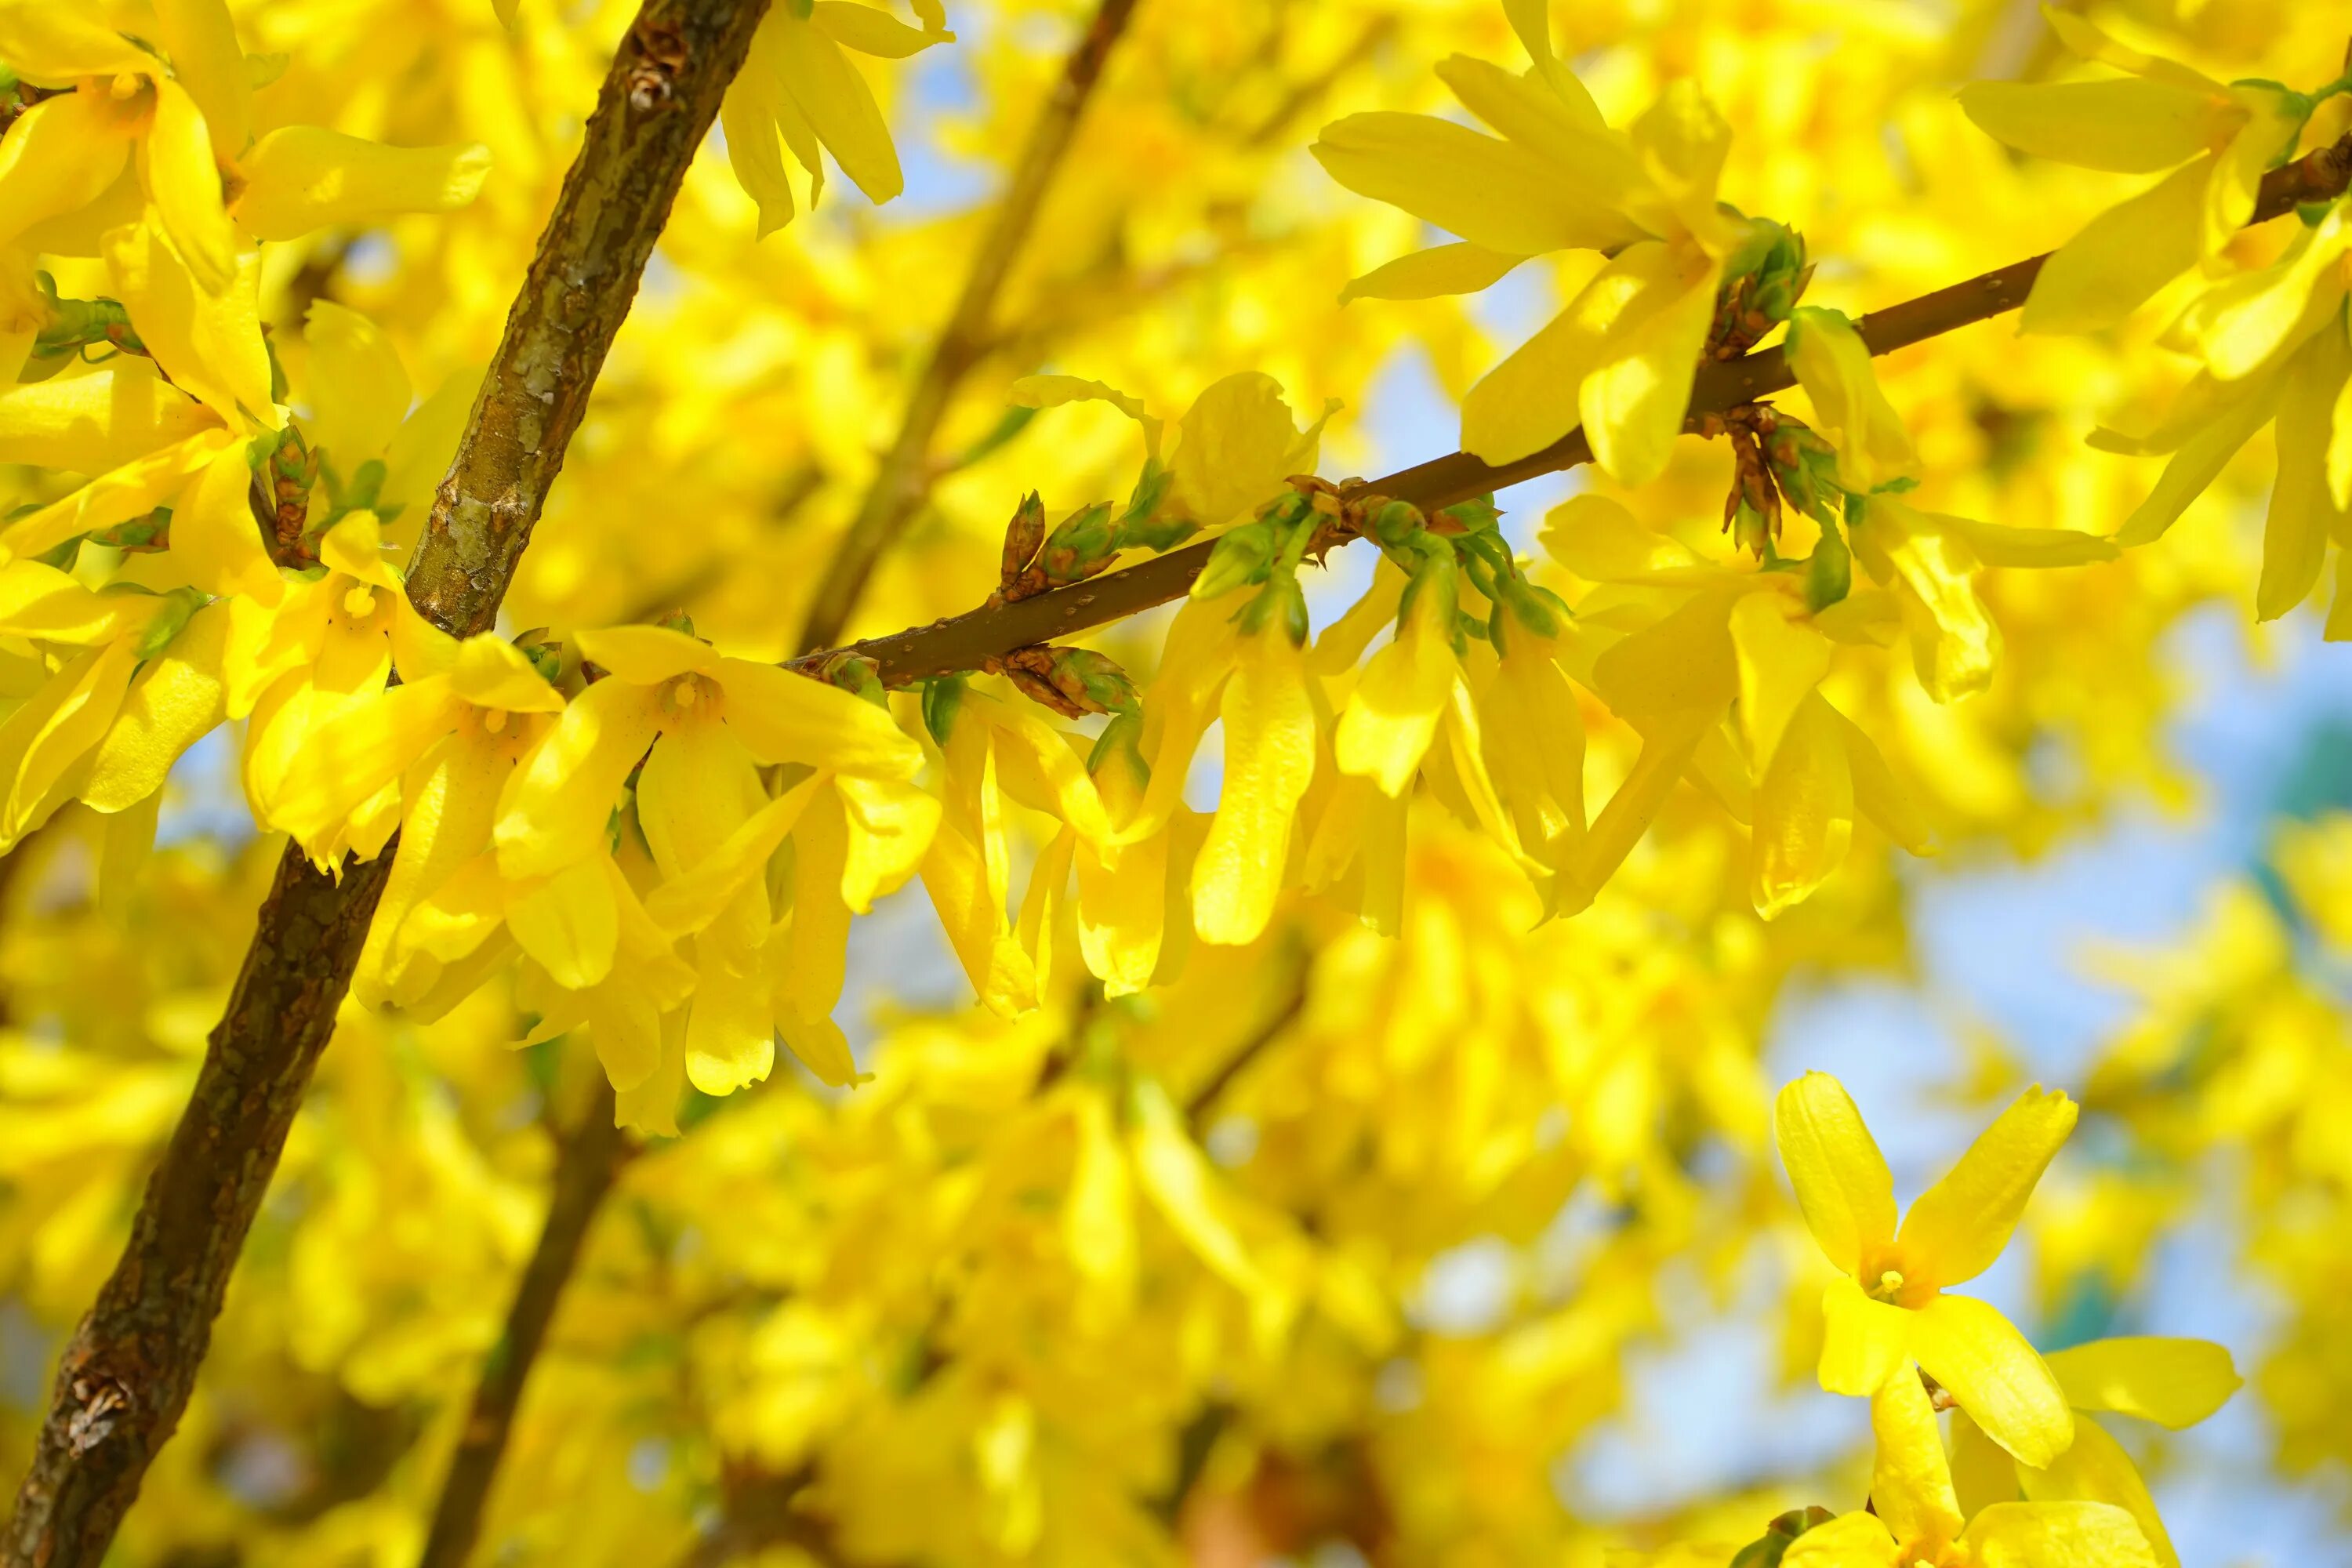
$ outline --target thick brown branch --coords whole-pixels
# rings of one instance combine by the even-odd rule
[[[885,685],[899,686],[931,676],[978,669],[988,658],[1018,647],[1061,639],[1183,596],[1205,565],[1213,544],[1203,541],[1077,584],[846,646],[841,651],[874,659]],[[1859,327],[1873,353],[1886,353],[2021,307],[2047,257],[2042,255],[1864,316]],[[1359,491],[1403,500],[1429,511],[1591,459],[1590,447],[1580,429],[1531,456],[1496,466],[1459,451],[1361,484]],[[1703,364],[1697,372],[1685,427],[1695,429],[1701,418],[1786,389],[1795,384],[1783,353],[1777,346],[1731,361]],[[2332,199],[2352,185],[2352,134],[2265,175],[2252,223],[2269,222],[2302,203]],[[805,657],[794,664],[812,668],[831,652]]]
[[[878,560],[919,510],[930,483],[930,449],[953,396],[989,343],[992,316],[1113,47],[1126,30],[1139,0],[1101,0],[1096,15],[1066,59],[1062,76],[1030,131],[976,252],[958,299],[910,396],[902,422],[816,592],[803,632],[803,649],[823,648],[837,639],[852,616]]]
[[[152,1461],[184,1414],[238,1250],[257,1210],[344,994],[389,867],[390,853],[330,879],[288,850],[221,1023],[213,1032],[193,1098],[150,1183],[123,1255],[63,1355],[49,1411],[0,1550],[5,1568],[98,1568]],[[768,0],[648,0],[615,57],[409,573],[411,600],[444,628],[462,635],[488,627],[689,163],[745,54]]]
[[[491,1485],[509,1440],[529,1373],[544,1342],[562,1292],[577,1265],[591,1224],[636,1146],[615,1124],[614,1093],[599,1070],[582,1120],[562,1143],[542,1230],[517,1289],[504,1329],[487,1357],[467,1419],[452,1456],[420,1560],[420,1568],[464,1568],[478,1535]]]

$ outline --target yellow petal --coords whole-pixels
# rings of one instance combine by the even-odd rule
[[[2179,1561],[2145,1482],[2127,1453],[2095,1420],[2077,1419],[2074,1443],[2044,1469],[2024,1468],[2019,1472],[2026,1498],[2035,1503],[2075,1501],[2103,1503],[2125,1510],[2139,1528],[2159,1568],[2179,1568]]]
[[[79,796],[100,813],[120,812],[161,792],[172,767],[188,748],[223,721],[226,712],[222,668],[230,619],[227,606],[215,604],[200,608],[165,650],[142,666],[131,683],[115,721],[95,752],[91,773]]]
[[[2176,83],[2141,79],[2107,79],[2057,83],[1973,82],[1958,94],[1961,109],[1985,132],[2027,154],[2088,168],[2127,174],[2151,174],[2168,169],[2219,144],[2242,118],[2226,97]]]
[[[310,358],[303,385],[311,410],[304,426],[310,444],[348,483],[365,461],[380,458],[408,415],[413,389],[400,360],[384,333],[363,314],[322,298],[309,305],[303,336]]]
[[[2203,209],[2215,160],[2209,154],[2185,165],[2147,191],[2104,212],[2049,258],[2036,279],[2021,313],[2021,331],[2044,333],[2086,333],[2120,324],[2169,280],[2196,264],[2202,254]]]
[[[1594,661],[1592,685],[1620,716],[1632,719],[1688,711],[1719,714],[1738,694],[1738,672],[1728,617],[1739,596],[1757,585],[1751,580],[1691,595],[1682,605],[1653,625],[1613,644]]]
[[[577,631],[572,639],[583,658],[625,682],[649,687],[685,673],[716,671],[723,658],[709,643],[666,626],[625,626]]]
[[[659,1066],[635,1087],[616,1091],[615,1122],[647,1135],[676,1136],[679,1131],[675,1110],[686,1085],[685,1058],[686,1014],[678,1012],[664,1015],[661,1021],[661,1051]]]
[[[226,164],[240,156],[250,138],[250,69],[224,0],[151,0],[158,25],[158,40],[172,62],[172,75],[195,102],[210,132],[216,159]]]
[[[1845,742],[1855,809],[1896,844],[1916,856],[1934,852],[1934,834],[1927,819],[1901,784],[1874,743],[1859,727],[1838,714],[1839,727]]]
[[[875,6],[848,0],[814,0],[810,19],[839,44],[870,56],[893,58],[908,58],[935,45],[955,40],[953,32],[911,28]]]
[[[2220,255],[2253,215],[2264,173],[2292,151],[2310,111],[2309,100],[2279,88],[2240,82],[2227,90],[2245,121],[2214,161],[2211,178],[2205,194],[2201,255],[2207,258]]]
[[[0,246],[14,242],[36,224],[80,210],[107,192],[121,174],[131,155],[130,127],[96,91],[76,91],[42,100],[25,111],[0,139]],[[0,11],[0,57],[28,77],[34,73],[9,44],[6,30],[31,11],[70,12],[46,0],[21,1]],[[125,43],[121,49],[134,58],[139,53]]]
[[[1783,1088],[1776,1100],[1774,1118],[1775,1142],[1814,1237],[1831,1261],[1850,1275],[1861,1266],[1864,1250],[1894,1238],[1896,1216],[1891,1173],[1850,1095],[1833,1076],[1810,1071]]]
[[[2186,438],[2168,464],[2157,485],[2114,536],[2117,544],[2126,548],[2152,542],[2164,534],[2192,501],[2201,495],[2255,432],[2271,420],[2278,410],[2284,377],[2273,373],[2250,378],[2238,395],[2220,406],[2208,422]]]
[[[2298,227],[2286,250],[2273,265],[2228,277],[2201,292],[2186,310],[2166,340],[2194,347],[2213,377],[2225,381],[2240,380],[2272,363],[2283,349],[2304,338],[2335,317],[2346,292],[2341,263],[2352,237],[2340,208],[2333,208],[2316,227]]]
[[[1875,1511],[1897,1539],[1949,1542],[1958,1537],[1963,1524],[1935,1409],[1921,1382],[1906,1368],[1901,1375],[1891,1377],[1871,1399],[1871,1420],[1876,1447],[1870,1497]]]
[[[1992,1440],[2025,1464],[2040,1468],[2064,1451],[2073,1439],[2074,1421],[2047,1366],[2018,1331],[1996,1309],[1969,1298],[1938,1294],[1911,1314],[1910,1345],[1921,1367],[1937,1381]]]
[[[2046,3],[2041,7],[2043,18],[2063,44],[2079,57],[2158,81],[2194,90],[2222,94],[2221,85],[2181,64],[2124,46],[2088,19]]]
[[[764,873],[769,861],[827,781],[823,775],[814,775],[765,805],[734,828],[722,845],[680,873],[670,877],[644,898],[646,911],[667,935],[688,935],[706,928],[754,876]]]
[[[220,427],[218,416],[159,377],[151,362],[124,355],[90,373],[0,389],[0,460],[95,476]]]
[[[1611,265],[1622,284],[1633,284],[1611,315],[1602,349],[1580,386],[1578,404],[1599,467],[1626,486],[1648,483],[1663,472],[1687,413],[1696,367],[1714,317],[1719,266],[1697,247],[1679,245],[1630,247]]]
[[[841,877],[840,895],[847,909],[857,915],[869,912],[876,899],[898,889],[914,874],[942,816],[940,801],[917,784],[901,780],[841,774],[832,780],[843,805],[847,840]]]
[[[785,941],[771,938],[768,958],[772,969],[781,1027],[788,1021],[801,1023],[829,1017],[838,1005],[845,982],[846,952],[852,912],[840,889],[849,853],[845,809],[839,795],[828,791],[812,799],[794,835],[792,873],[792,906]]]
[[[1612,498],[1588,493],[1572,497],[1549,512],[1539,542],[1555,561],[1587,582],[1696,581],[1694,571],[1715,574],[1714,568],[1702,568],[1696,554],[1677,540],[1642,524],[1622,503]]]
[[[1561,191],[1594,213],[1621,208],[1641,186],[1642,174],[1626,137],[1607,128],[1579,83],[1565,94],[1539,77],[1520,76],[1486,60],[1457,55],[1438,62],[1436,72],[1466,108],[1513,143],[1545,157]]]
[[[2153,1337],[2120,1337],[2092,1342],[2052,1353],[2045,1358],[2071,1405],[2078,1409],[2116,1412],[2178,1429],[2198,1423],[2219,1408],[2242,1384],[2226,1348],[2202,1340]]]
[[[22,735],[21,753],[10,739],[5,750],[22,758],[16,765],[0,826],[0,844],[14,844],[54,812],[88,772],[85,764],[118,715],[137,661],[130,638],[121,638],[84,654],[51,678],[63,695],[53,706],[30,701],[12,715],[6,728]],[[16,721],[29,713],[37,718],[27,732]]]
[[[562,699],[519,647],[494,634],[483,634],[457,641],[446,674],[451,693],[475,707],[509,712],[560,712],[565,705]]]
[[[752,198],[759,211],[755,237],[761,238],[792,222],[797,207],[779,142],[778,102],[782,90],[771,64],[765,64],[758,52],[729,87],[721,103],[720,122],[730,166],[743,191]]]
[[[900,729],[887,710],[837,687],[772,666],[729,658],[712,673],[726,693],[726,725],[762,764],[797,763],[878,778],[910,779],[921,769],[922,748]]]
[[[114,230],[105,239],[106,257],[117,290],[149,352],[177,385],[207,405],[234,427],[247,420],[275,429],[284,418],[273,399],[271,363],[261,334],[258,309],[260,258],[256,247],[232,246],[230,279],[217,289],[204,289],[149,211],[152,219]]]
[[[1914,646],[1914,661],[1922,686],[1939,701],[1949,701],[1986,688],[2000,654],[2000,633],[1974,589],[1977,563],[1956,535],[1935,525],[1937,521],[1883,496],[1873,500],[1864,521],[1852,530],[1850,537],[1874,575],[1897,588]]]
[[[1703,734],[1713,726],[1713,716],[1701,710],[1685,710],[1662,719],[1643,731],[1643,743],[1633,765],[1593,821],[1564,879],[1570,897],[1564,914],[1586,906],[1641,839],[1679,780]]]
[[[1836,310],[1802,307],[1792,313],[1788,334],[1788,362],[1814,406],[1822,434],[1836,447],[1839,475],[1845,488],[1864,494],[1919,473],[1919,459],[1903,424],[1878,384],[1869,350],[1849,319]]]
[[[77,78],[154,73],[162,68],[158,60],[93,14],[94,8],[61,4],[58,0],[0,0],[0,55],[18,75],[47,87],[71,87]]]
[[[1757,789],[1753,807],[1752,898],[1759,913],[1768,920],[1806,898],[1842,864],[1851,845],[1855,805],[1845,739],[1832,711],[1817,692],[1806,695]]]
[[[1077,920],[1081,953],[1089,972],[1103,982],[1106,996],[1131,995],[1148,986],[1161,953],[1167,901],[1168,839],[1162,833],[1124,848],[1115,867],[1106,864],[1098,849],[1081,839],[1075,850]]]
[[[771,998],[752,976],[709,967],[706,961],[690,1005],[685,1041],[685,1064],[687,1079],[702,1093],[721,1097],[766,1078],[773,1068],[775,1033]]]
[[[1562,248],[1608,249],[1640,238],[1642,231],[1621,214],[1581,196],[1553,162],[1531,149],[1426,115],[1374,110],[1347,117],[1325,127],[1311,151],[1333,179],[1354,192],[1391,205],[1487,249],[1526,257]]]
[[[341,829],[351,816],[387,784],[393,784],[436,741],[455,727],[458,710],[442,683],[395,687],[362,699],[312,730],[268,799],[270,825],[289,833],[309,847]]]
[[[181,493],[186,477],[207,465],[220,451],[226,435],[214,428],[123,464],[58,500],[0,527],[0,557],[37,556],[82,533],[106,529],[146,515]]]
[[[597,682],[572,702],[524,763],[515,770],[502,794],[495,832],[499,867],[509,877],[546,876],[595,852],[604,843],[607,826],[625,782],[656,733],[656,716],[646,691],[617,679]]]
[[[1907,1363],[1908,1338],[1912,1316],[1906,1310],[1871,1300],[1852,1279],[1840,1278],[1826,1287],[1823,1294],[1824,1334],[1817,1373],[1822,1389],[1837,1394],[1863,1397],[1873,1395],[1892,1379],[1911,1376]]]
[[[1578,403],[1578,390],[1604,351],[1604,325],[1576,307],[1586,302],[1581,296],[1471,387],[1462,403],[1462,448],[1493,466],[1507,464],[1547,448],[1578,427],[1583,417]]]
[[[1843,1515],[1810,1530],[1790,1543],[1780,1561],[1785,1568],[1896,1568],[1898,1546],[1883,1521],[1874,1514],[1860,1511]]]
[[[1458,667],[1448,639],[1449,629],[1439,625],[1437,616],[1450,606],[1450,599],[1433,591],[1420,595],[1394,639],[1372,657],[1339,717],[1334,736],[1334,755],[1340,773],[1370,778],[1388,796],[1401,797],[1414,778],[1450,699]]]
[[[176,81],[161,77],[154,80],[156,102],[152,124],[140,147],[142,183],[165,232],[201,291],[215,295],[226,291],[236,279],[237,239],[223,201],[223,189],[208,127],[194,99]]]
[[[1477,292],[1498,281],[1528,258],[1492,250],[1465,241],[1425,249],[1401,257],[1350,281],[1339,295],[1342,305],[1358,299],[1416,300]]]
[[[1940,531],[1959,540],[1978,561],[1988,566],[2041,569],[2072,566],[2115,559],[2120,552],[2115,541],[2069,529],[2013,527],[1937,513],[1933,519]]]
[[[1288,476],[1314,471],[1321,424],[1303,434],[1297,430],[1278,383],[1261,372],[1244,372],[1226,376],[1203,390],[1179,424],[1181,440],[1171,458],[1173,494],[1206,527],[1244,517],[1260,504],[1285,492]]]
[[[1767,771],[1794,715],[1827,673],[1834,647],[1802,620],[1801,607],[1787,594],[1759,592],[1741,598],[1731,608],[1727,628],[1737,655],[1740,729],[1747,744],[1750,769],[1759,776]]]
[[[1917,1199],[1906,1216],[1898,1237],[1906,1252],[1940,1289],[1972,1279],[1990,1266],[2006,1246],[2042,1173],[2075,1125],[2079,1108],[2062,1091],[2045,1091],[2037,1084],[2024,1092],[1975,1142],[1948,1173]]]
[[[510,892],[507,909],[507,926],[525,952],[541,964],[558,985],[575,990],[597,984],[612,972],[617,941],[618,915],[600,856],[579,860],[547,878],[517,884]]]
[[[803,1017],[795,1014],[779,1013],[774,1026],[798,1060],[821,1082],[832,1087],[847,1087],[868,1079],[872,1075],[858,1072],[844,1030],[829,1016]]]
[[[2131,1514],[2118,1507],[2096,1502],[2021,1502],[1994,1505],[1972,1521],[1965,1538],[1976,1568],[2154,1568],[2157,1559]]]
[[[903,178],[888,128],[866,82],[834,38],[815,24],[794,16],[790,5],[772,12],[761,26],[772,37],[773,61],[783,89],[845,174],[875,203],[887,203],[903,191]]]
[[[194,584],[217,595],[243,595],[264,604],[275,604],[284,592],[284,582],[264,542],[249,503],[253,478],[244,443],[225,445],[184,483],[177,497],[171,524],[171,553]]]
[[[1034,966],[1007,928],[1001,896],[995,896],[983,854],[952,825],[943,825],[932,838],[920,869],[921,879],[948,936],[982,1005],[1001,1016],[1013,1016],[1035,1006],[1037,998]]]
[[[1952,1472],[1956,1499],[1964,1517],[1972,1517],[1994,1503],[2019,1501],[2022,1494],[2018,1464],[2008,1454],[1990,1441],[1963,1410],[1954,1409],[1951,1414]],[[2077,1422],[2077,1441],[2088,1424]]]
[[[2266,518],[2261,573],[2256,593],[2257,618],[2274,621],[2301,604],[2316,585],[2331,532],[2341,528],[2348,514],[2334,502],[2326,468],[2336,403],[2352,383],[2352,345],[2340,324],[2333,323],[2312,336],[2285,365],[2276,423],[2277,472]]]
[[[261,241],[287,241],[328,226],[364,227],[400,214],[456,211],[472,202],[489,171],[489,150],[479,144],[406,148],[385,146],[311,125],[294,125],[269,132],[241,161],[246,184],[232,210],[239,225]]]
[[[1234,945],[1255,940],[1269,921],[1285,875],[1294,816],[1316,769],[1317,729],[1301,657],[1278,625],[1238,640],[1234,672],[1226,685],[1220,710],[1223,723],[1225,771],[1219,807],[1193,869],[1192,885],[1195,931],[1206,942]]]

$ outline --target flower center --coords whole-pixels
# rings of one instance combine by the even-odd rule
[[[373,614],[375,607],[374,593],[371,586],[361,583],[348,591],[341,601],[345,612],[354,620],[363,620]]]
[[[1898,1269],[1887,1268],[1881,1271],[1875,1282],[1867,1287],[1867,1294],[1874,1300],[1889,1304],[1895,1304],[1905,1284],[1905,1277]]]
[[[509,716],[506,710],[494,709],[485,711],[482,721],[484,730],[490,734],[502,734],[507,727]]]

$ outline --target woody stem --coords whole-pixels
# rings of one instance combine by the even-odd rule
[[[1051,642],[1184,596],[1207,563],[1213,542],[1203,541],[1088,581],[793,660],[791,667],[808,670],[838,653],[871,659],[887,687],[979,668],[987,658],[1018,647]],[[2020,308],[2047,259],[2045,253],[1865,315],[1859,329],[1873,355],[1886,353]],[[1405,500],[1428,512],[1541,475],[1590,462],[1591,446],[1580,428],[1535,454],[1497,466],[1460,451],[1357,485],[1354,492]],[[1734,360],[1703,364],[1697,370],[1684,429],[1696,432],[1706,418],[1784,390],[1796,383],[1783,350],[1777,346]],[[2267,222],[2305,203],[2339,197],[2352,183],[2352,132],[2265,175],[2250,225]]]

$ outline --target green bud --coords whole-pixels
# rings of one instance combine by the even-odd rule
[[[1037,557],[1037,566],[1049,583],[1065,584],[1080,581],[1103,570],[1118,549],[1118,530],[1111,519],[1111,508],[1108,502],[1098,502],[1073,513],[1053,531]]]
[[[1278,543],[1276,525],[1272,519],[1262,519],[1233,529],[1216,541],[1208,562],[1191,589],[1191,596],[1199,599],[1213,599],[1245,585],[1265,581]]]
[[[1277,626],[1294,646],[1303,646],[1308,637],[1309,622],[1302,591],[1294,575],[1285,574],[1274,577],[1235,616],[1240,629],[1245,635],[1257,635]]]
[[[1835,1516],[1831,1510],[1816,1505],[1801,1510],[1790,1510],[1769,1521],[1763,1534],[1742,1548],[1732,1559],[1730,1568],[1778,1568],[1790,1543],[1806,1532],[1831,1521]]]
[[[1021,578],[1040,550],[1045,536],[1045,516],[1040,496],[1033,490],[1023,498],[1006,528],[1001,559],[1001,584],[1009,588]]]
[[[1443,509],[1440,515],[1453,521],[1468,535],[1492,534],[1498,530],[1501,515],[1490,492]]]
[[[1108,712],[1139,712],[1139,699],[1131,679],[1120,667],[1108,656],[1095,650],[1079,647],[1055,647],[1051,679],[1065,694],[1095,710]]]
[[[879,679],[877,662],[866,656],[842,652],[830,657],[820,668],[820,678],[828,683],[854,693],[877,706],[887,710],[887,693]]]
[[[1087,757],[1088,774],[1106,784],[1114,781],[1124,788],[1110,792],[1138,797],[1150,786],[1150,768],[1142,753],[1143,717],[1140,709],[1114,712]]]
[[[1386,502],[1366,521],[1366,529],[1381,545],[1391,548],[1401,548],[1412,538],[1425,531],[1425,521],[1419,510],[1407,502],[1391,500]]]
[[[1149,457],[1119,521],[1131,527],[1154,516],[1162,505],[1172,484],[1172,470],[1163,466],[1156,457]]]
[[[921,700],[922,717],[927,729],[936,742],[943,746],[948,742],[968,689],[968,679],[961,675],[949,675],[931,679],[924,682]]]

